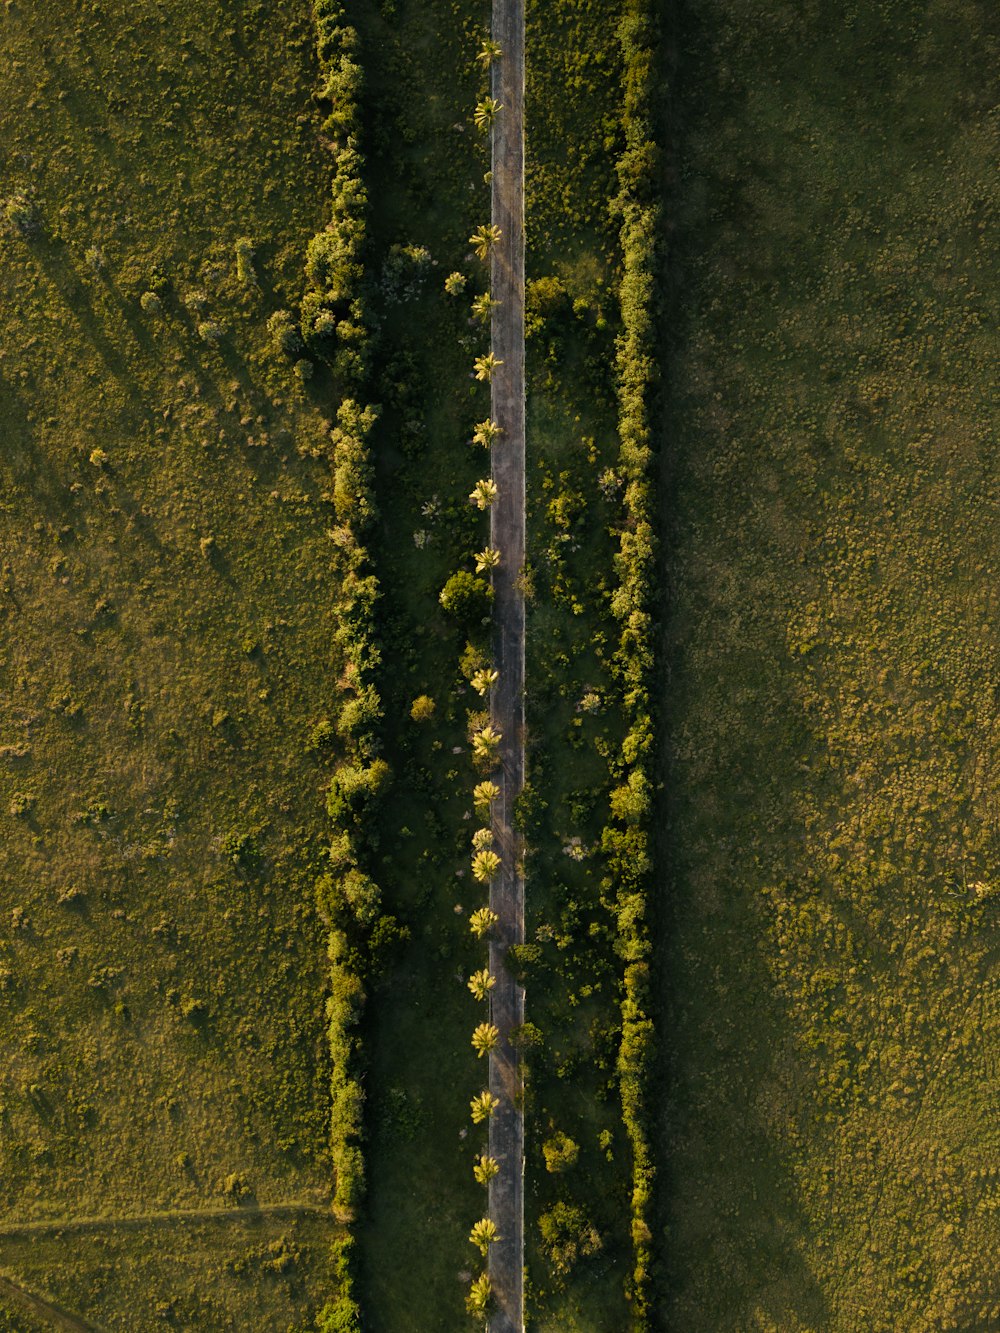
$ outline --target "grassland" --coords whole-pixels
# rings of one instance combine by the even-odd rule
[[[997,1325],[998,997],[997,650],[996,259],[987,247],[997,216],[995,85],[999,30],[994,6],[931,4],[853,5],[835,12],[788,4],[688,4],[677,27],[676,176],[673,233],[665,527],[669,534],[668,756],[663,1028],[670,1033],[667,1100],[661,1139],[664,1194],[662,1327],[689,1330],[973,1330]]]
[[[316,73],[307,6],[108,3],[57,4],[7,6],[1,19],[0,128],[4,213],[0,250],[0,448],[3,642],[0,658],[0,945],[2,1021],[9,1055],[2,1084],[0,1213],[5,1223],[53,1216],[126,1215],[170,1207],[329,1198],[322,930],[314,919],[312,885],[325,834],[321,791],[328,777],[308,738],[330,707],[329,450],[323,371],[306,386],[271,348],[265,320],[301,296],[304,242],[326,221],[329,170],[310,96]],[[300,1318],[326,1293],[326,1260],[310,1240],[283,1308]],[[121,1284],[118,1318],[146,1319],[145,1298]],[[239,1321],[262,1297],[248,1286],[227,1316]],[[67,1252],[51,1246],[46,1284],[55,1290]],[[146,1272],[148,1290],[165,1289],[166,1273]],[[101,1317],[114,1327],[111,1280]]]

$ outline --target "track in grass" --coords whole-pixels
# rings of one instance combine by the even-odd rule
[[[525,560],[524,223],[524,0],[494,0],[492,32],[503,53],[493,67],[493,95],[502,105],[493,133],[492,221],[501,228],[501,237],[492,254],[491,291],[498,304],[492,318],[492,351],[501,363],[492,379],[492,415],[503,431],[493,449],[493,473],[499,496],[491,511],[491,545],[501,551],[501,565],[494,571],[496,660],[500,676],[491,698],[492,719],[502,734],[502,798],[497,804],[494,829],[503,863],[491,889],[491,905],[500,920],[490,951],[490,968],[498,980],[491,997],[492,1019],[503,1035],[500,1046],[490,1057],[490,1089],[501,1103],[490,1124],[490,1153],[500,1163],[501,1171],[490,1184],[489,1211],[501,1238],[491,1249],[489,1270],[497,1307],[489,1327],[496,1333],[509,1333],[523,1328],[523,1181],[524,1131],[516,1053],[508,1040],[510,1031],[524,1020],[524,992],[506,967],[506,949],[524,940],[524,886],[520,840],[513,824],[514,803],[524,784],[524,682],[525,626],[524,601],[518,577]]]

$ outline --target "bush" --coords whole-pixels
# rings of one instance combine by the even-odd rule
[[[489,616],[493,598],[493,589],[486,580],[463,570],[451,575],[441,592],[439,599],[441,606],[464,627],[471,627]]]
[[[275,350],[289,356],[293,356],[302,349],[303,343],[297,326],[290,312],[286,310],[280,310],[272,314],[267,323],[267,330],[271,343]]]
[[[542,1148],[546,1169],[549,1173],[558,1174],[566,1171],[576,1164],[579,1156],[579,1145],[563,1132],[558,1132],[543,1143]]]
[[[434,699],[427,695],[421,695],[414,700],[410,710],[410,717],[414,722],[421,723],[429,721],[434,715],[436,706]]]
[[[566,1276],[581,1258],[591,1256],[601,1250],[603,1242],[598,1231],[588,1219],[580,1207],[560,1202],[541,1215],[539,1222],[542,1250],[556,1276]]]

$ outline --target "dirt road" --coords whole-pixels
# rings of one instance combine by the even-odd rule
[[[507,947],[524,939],[524,888],[521,845],[513,825],[514,803],[524,784],[524,670],[525,626],[524,599],[517,582],[525,557],[524,213],[524,0],[493,0],[492,34],[503,54],[493,65],[492,94],[502,105],[493,129],[492,219],[503,233],[492,254],[491,291],[498,304],[492,318],[492,352],[504,364],[493,373],[491,413],[503,430],[492,449],[493,473],[499,496],[491,511],[491,544],[501,552],[501,565],[494,571],[495,655],[500,678],[491,695],[491,715],[501,733],[502,797],[498,802],[493,826],[503,864],[492,885],[490,901],[500,920],[490,951],[490,967],[498,981],[491,995],[492,1020],[502,1032],[501,1046],[490,1056],[490,1089],[502,1102],[490,1123],[490,1151],[502,1168],[489,1187],[489,1211],[502,1239],[490,1248],[490,1272],[497,1308],[490,1322],[491,1333],[521,1333],[523,1326],[523,1168],[524,1134],[516,1053],[506,1039],[511,1029],[524,1021],[524,993],[504,966]]]

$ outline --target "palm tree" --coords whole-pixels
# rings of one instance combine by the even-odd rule
[[[497,1026],[490,1023],[480,1023],[475,1030],[471,1039],[471,1043],[476,1051],[479,1058],[487,1055],[495,1049],[499,1042],[500,1034]]]
[[[476,1000],[483,1001],[488,998],[488,993],[496,986],[496,978],[485,968],[474,973],[470,978],[467,984],[470,991]]]
[[[469,922],[470,929],[475,936],[480,939],[488,933],[497,923],[499,919],[497,913],[488,907],[482,907],[471,914]]]
[[[490,37],[483,38],[483,40],[476,58],[487,70],[495,60],[499,59],[502,53],[501,47],[495,40]]]
[[[483,1153],[474,1165],[474,1175],[477,1182],[486,1186],[499,1172],[499,1165],[497,1160]]]
[[[473,1123],[480,1123],[490,1118],[500,1104],[499,1099],[486,1089],[471,1100],[470,1106]]]
[[[491,725],[487,724],[478,732],[473,735],[472,742],[473,753],[476,760],[486,761],[495,758],[503,734]]]
[[[499,679],[499,671],[491,669],[480,669],[473,674],[471,681],[472,688],[481,696],[485,697],[488,691]]]
[[[473,1282],[466,1298],[466,1307],[470,1315],[477,1317],[485,1317],[489,1310],[492,1299],[492,1287],[488,1274],[484,1273]]]
[[[494,503],[498,496],[498,489],[496,483],[491,479],[482,479],[476,483],[474,490],[470,494],[469,499],[480,511],[484,511]]]
[[[496,1226],[491,1219],[484,1217],[473,1226],[468,1240],[477,1247],[485,1258],[489,1245],[494,1243],[500,1239]]]
[[[481,573],[495,568],[500,564],[501,554],[498,549],[488,547],[475,555],[476,565],[476,573]]]
[[[472,244],[478,257],[483,261],[488,257],[491,247],[498,243],[502,235],[500,227],[493,222],[479,227],[468,240]]]
[[[483,850],[476,853],[472,860],[472,872],[475,879],[482,883],[488,883],[501,865],[501,858],[491,850]]]
[[[502,793],[497,783],[487,780],[480,783],[474,788],[473,795],[475,806],[480,810],[489,810],[492,804]]]
[[[490,293],[486,292],[478,296],[473,300],[472,307],[473,316],[482,323],[488,322],[494,309],[501,304],[498,300],[493,299]]]
[[[473,835],[472,842],[473,848],[477,851],[488,850],[493,844],[494,838],[492,830],[487,827],[483,827],[476,830]]]
[[[491,382],[494,370],[505,363],[501,360],[497,359],[491,351],[484,355],[474,359],[475,378],[481,382]]]
[[[476,106],[474,113],[474,125],[481,131],[488,132],[491,128],[497,115],[502,108],[502,103],[491,97],[487,97]]]
[[[502,429],[496,421],[488,418],[476,425],[473,437],[473,442],[486,448],[490,447],[498,435],[503,434]]]

